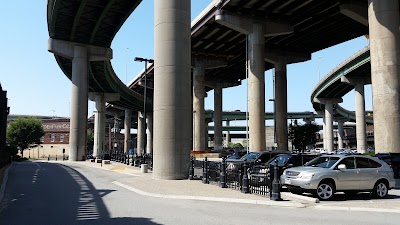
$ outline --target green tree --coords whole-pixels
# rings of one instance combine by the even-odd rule
[[[240,143],[234,143],[233,146],[233,148],[238,149],[243,149],[244,148],[242,144]]]
[[[35,144],[40,143],[40,138],[44,135],[44,131],[42,126],[42,122],[38,119],[32,118],[20,118],[11,122],[7,128],[6,135],[6,139],[8,143],[12,146],[12,145],[16,146],[21,153],[23,158],[23,151],[28,148],[31,144]]]
[[[300,125],[296,123],[294,124],[290,124],[289,127],[289,131],[288,138],[292,143],[295,147],[303,152],[306,148],[309,145],[313,145],[317,142],[316,133],[320,131],[320,127],[314,123],[301,125]]]
[[[88,152],[92,152],[93,151],[94,141],[94,133],[93,129],[90,129],[90,127],[87,131],[87,148]]]

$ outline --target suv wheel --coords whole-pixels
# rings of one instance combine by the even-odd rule
[[[385,198],[388,194],[388,186],[386,182],[382,180],[380,180],[375,184],[372,194],[373,192],[373,195],[379,198]]]
[[[334,185],[328,182],[323,182],[319,184],[315,192],[316,197],[321,200],[330,200],[333,198],[335,191]]]

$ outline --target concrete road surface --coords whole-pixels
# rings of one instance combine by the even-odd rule
[[[309,208],[274,207],[262,205],[220,202],[158,198],[140,195],[116,184],[135,178],[129,175],[90,167],[77,163],[20,162],[13,164],[9,171],[3,200],[0,204],[0,225],[7,225],[96,225],[122,225],[127,224],[136,225],[149,225],[168,224],[175,225],[248,224],[309,224],[344,224],[348,225],[353,224],[400,224],[400,213],[347,211],[333,211]],[[199,189],[205,186],[199,183]]]

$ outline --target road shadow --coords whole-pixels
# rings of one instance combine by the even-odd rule
[[[24,225],[29,224],[52,225],[94,225],[98,224],[117,225],[130,224],[137,225],[158,225],[151,218],[135,217],[111,218],[102,198],[116,190],[106,190],[96,189],[94,186],[86,177],[76,170],[66,165],[43,162],[21,162],[13,164],[9,172],[9,177],[3,200],[0,204],[0,224],[9,225]]]

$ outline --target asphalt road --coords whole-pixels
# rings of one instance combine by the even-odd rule
[[[122,225],[126,224],[139,225],[171,224],[176,225],[241,224],[320,224],[361,224],[365,225],[374,224],[400,224],[400,213],[388,213],[337,211],[331,211],[308,208],[289,208],[271,207],[260,205],[169,199],[149,197],[140,195],[112,183],[114,181],[122,181],[126,179],[131,179],[131,176],[72,163],[63,164],[42,162],[21,162],[13,165],[10,169],[3,200],[0,204],[0,225],[79,225],[83,224],[92,225]]]

